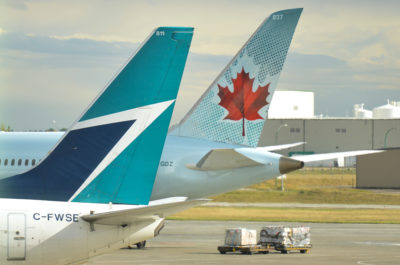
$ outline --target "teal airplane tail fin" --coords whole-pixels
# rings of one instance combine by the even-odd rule
[[[279,11],[272,14],[266,19],[232,60],[220,74],[194,106],[177,126],[171,128],[171,135],[177,135],[252,146],[257,146],[258,141],[267,116],[268,109],[280,75],[297,23],[302,11],[302,8]]]
[[[161,154],[185,64],[194,28],[160,27],[153,32],[124,67],[74,124],[45,159],[33,169],[25,173],[0,180],[0,197],[6,198],[33,199],[101,203],[147,204],[150,198]]]

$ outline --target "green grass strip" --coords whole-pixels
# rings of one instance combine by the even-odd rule
[[[299,222],[322,223],[360,223],[383,224],[400,224],[400,210],[394,209],[350,209],[302,208],[260,208],[252,207],[248,208],[240,207],[196,207],[177,214],[167,218],[173,220],[206,220],[229,221],[254,221],[277,222]]]

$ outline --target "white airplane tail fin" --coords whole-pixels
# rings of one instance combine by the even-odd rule
[[[177,135],[252,146],[256,147],[265,121],[273,93],[275,89],[298,21],[302,11],[302,8],[279,11],[272,14],[266,19],[232,60],[219,75],[181,122],[170,130],[171,135]]]

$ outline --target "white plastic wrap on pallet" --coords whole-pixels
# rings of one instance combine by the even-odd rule
[[[310,227],[295,227],[273,226],[269,227],[263,227],[260,233],[260,243],[264,245],[266,244],[277,245],[287,247],[303,247],[311,245],[311,240]]]
[[[252,230],[244,228],[237,228],[233,229],[226,229],[225,240],[225,245],[228,246],[239,246],[256,245],[257,243],[257,234],[256,230]]]

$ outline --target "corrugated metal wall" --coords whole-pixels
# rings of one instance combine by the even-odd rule
[[[283,150],[283,154],[288,155],[290,151],[321,153],[346,151],[368,149],[378,149],[386,147],[400,147],[400,119],[384,119],[380,120],[374,119],[269,119],[265,124],[258,146],[265,146],[279,144],[291,143],[304,141],[307,144],[288,150]],[[286,124],[288,126],[280,126]]]

